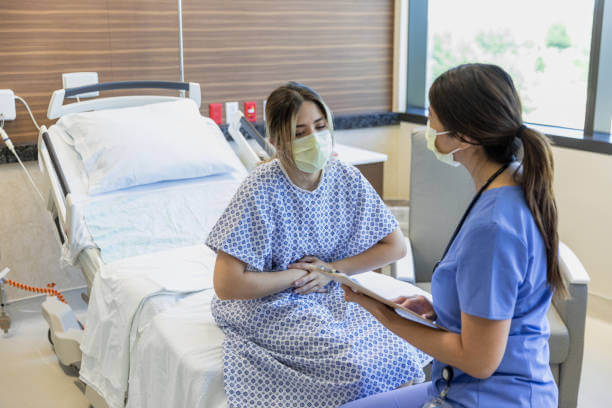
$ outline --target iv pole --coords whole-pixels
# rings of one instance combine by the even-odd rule
[[[184,74],[183,51],[183,38],[182,15],[182,0],[178,0],[178,18],[179,40],[179,66],[180,82],[184,82]],[[180,94],[181,97],[185,97],[185,91],[181,89]]]

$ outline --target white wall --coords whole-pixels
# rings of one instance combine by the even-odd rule
[[[612,155],[607,155],[554,147],[555,169],[555,190],[559,214],[559,236],[576,254],[584,265],[591,278],[589,289],[590,294],[597,295],[607,301],[612,308]]]

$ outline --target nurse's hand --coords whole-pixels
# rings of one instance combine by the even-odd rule
[[[345,300],[348,302],[353,302],[358,304],[369,312],[378,320],[382,323],[385,324],[393,318],[397,316],[394,310],[386,305],[374,299],[360,293],[345,285],[341,285],[341,287],[344,291],[345,295]]]
[[[316,270],[322,266],[325,268],[333,269],[332,265],[324,262],[313,256],[305,256],[297,262],[289,265],[288,268],[293,269],[300,269],[308,272],[309,273],[294,282],[295,289],[293,293],[302,294],[307,294],[315,292],[323,293],[327,291],[322,288],[332,280]]]
[[[433,306],[428,299],[423,296],[414,296],[410,297],[398,297],[392,301],[396,303],[408,309],[409,309],[423,317],[430,320],[436,320],[436,314],[434,310]]]

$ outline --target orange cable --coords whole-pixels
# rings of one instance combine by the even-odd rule
[[[10,279],[5,279],[6,283],[21,290],[28,291],[40,294],[46,294],[50,296],[56,296],[61,302],[66,303],[64,296],[58,290],[54,289],[56,283],[47,284],[47,288],[42,288],[31,286],[14,281]]]

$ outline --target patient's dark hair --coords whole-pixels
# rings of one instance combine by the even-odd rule
[[[553,189],[554,166],[552,152],[548,139],[539,132],[523,125],[521,101],[510,76],[499,66],[487,64],[465,64],[448,70],[437,78],[432,85],[429,92],[430,103],[444,127],[452,131],[451,135],[468,142],[463,136],[467,136],[483,147],[485,153],[490,160],[503,164],[519,159],[520,166],[514,174],[516,181],[522,186],[527,204],[542,235],[547,251],[547,281],[558,297],[568,297],[567,288],[559,267],[558,252],[559,245],[557,209]]]
[[[333,126],[331,113],[323,100],[316,91],[305,85],[295,82],[290,82],[279,87],[272,92],[267,99],[265,111],[266,119],[266,130],[267,136],[272,144],[276,147],[277,156],[282,163],[295,166],[293,155],[293,141],[295,138],[298,112],[305,101],[310,101],[316,104],[325,117],[328,127],[333,135]]]

